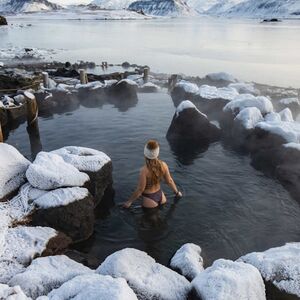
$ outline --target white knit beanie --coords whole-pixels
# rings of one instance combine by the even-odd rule
[[[150,159],[154,159],[158,158],[159,154],[160,148],[158,147],[152,150],[151,150],[147,147],[147,143],[144,148],[144,156],[149,159],[152,160]]]

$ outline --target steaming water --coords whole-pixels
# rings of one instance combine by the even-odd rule
[[[300,87],[299,81],[300,75],[300,21],[286,21],[275,24],[264,24],[257,20],[229,20],[208,18],[143,20],[139,21],[83,21],[34,19],[30,15],[23,18],[9,18],[9,22],[16,25],[32,23],[32,27],[25,27],[11,26],[0,29],[0,49],[12,46],[29,47],[35,47],[58,50],[56,55],[50,56],[62,61],[71,60],[93,60],[98,63],[105,61],[113,63],[128,61],[134,63],[151,65],[152,70],[170,73],[182,73],[202,76],[210,72],[226,71],[233,74],[241,80],[247,80],[274,85]]]
[[[119,109],[111,105],[91,109],[82,107],[73,112],[44,119],[40,118],[39,123],[43,150],[48,151],[67,145],[78,145],[95,148],[104,151],[112,158],[114,169],[113,173],[115,194],[114,200],[117,204],[126,201],[136,186],[139,170],[143,163],[143,145],[148,138],[157,138],[161,144],[161,158],[167,162],[176,182],[184,193],[184,197],[175,203],[168,188],[164,187],[168,197],[168,204],[154,216],[144,215],[139,201],[128,211],[115,206],[100,215],[96,221],[95,232],[91,239],[79,246],[80,250],[96,258],[99,264],[108,254],[125,247],[134,247],[146,251],[160,262],[167,264],[172,255],[183,243],[193,242],[202,246],[207,264],[220,257],[235,259],[248,252],[264,250],[271,247],[282,245],[286,242],[299,241],[300,231],[299,217],[300,213],[300,206],[279,183],[251,167],[249,157],[235,151],[221,142],[214,143],[202,154],[187,148],[190,153],[173,153],[165,137],[174,112],[173,102],[167,94],[139,94],[139,100],[136,106]],[[9,135],[7,142],[12,144],[29,157],[31,156],[25,123]]]

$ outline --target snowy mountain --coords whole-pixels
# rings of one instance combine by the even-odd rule
[[[187,4],[192,8],[193,8],[199,13],[203,13],[209,10],[211,7],[220,2],[220,0],[187,0]]]
[[[61,8],[62,7],[58,5],[50,2],[46,0],[7,0],[5,1],[1,1],[0,4],[0,12],[11,13],[29,12],[48,11],[57,10]]]
[[[93,4],[98,6],[102,8],[109,9],[127,9],[131,3],[132,3],[136,0],[95,0],[90,4]]]
[[[232,7],[225,11],[225,15],[230,16],[253,17],[262,17],[260,18],[275,17],[283,18],[290,17],[296,17],[296,16],[300,17],[300,0],[249,0],[238,4]]]
[[[246,1],[247,0],[217,0],[214,5],[213,5],[208,9],[204,12],[207,14],[216,15],[223,15],[227,13],[227,11],[231,9],[237,5]]]
[[[185,1],[181,0],[139,0],[129,5],[129,10],[140,11],[146,14],[152,15],[163,16],[171,16],[192,15],[196,15],[196,13],[194,9],[189,7]]]

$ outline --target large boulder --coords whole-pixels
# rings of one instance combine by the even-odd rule
[[[203,265],[203,259],[201,256],[201,248],[197,245],[190,243],[186,243],[188,244],[184,244],[181,248],[177,250],[175,254],[172,258],[170,262],[170,267],[175,270],[177,271],[184,276],[189,280],[193,280],[196,276],[204,270]]]
[[[7,25],[8,25],[6,18],[4,16],[0,16],[0,26]]]
[[[8,284],[11,286],[19,285],[21,288],[28,297],[35,299],[40,296],[46,295],[52,290],[60,287],[64,283],[79,275],[92,274],[93,272],[92,270],[74,261],[63,255],[59,255],[57,256],[53,256],[38,258],[32,261],[31,265],[26,268],[24,272],[18,274],[11,279]]]
[[[171,96],[175,106],[177,107],[183,100],[193,100],[194,96],[199,92],[199,88],[196,84],[185,80],[182,80],[177,83],[176,83],[174,87],[171,91]]]
[[[243,261],[256,267],[260,272],[265,281],[274,285],[280,290],[288,294],[294,295],[300,298],[300,243],[289,243],[284,246],[273,248],[263,252],[254,252],[241,257],[239,260]]]
[[[50,191],[42,195],[34,200],[35,209],[31,216],[32,224],[43,226],[48,226],[64,233],[71,238],[75,242],[81,241],[87,239],[92,235],[94,227],[94,199],[86,188],[74,187],[72,188],[62,188]]]
[[[96,272],[103,275],[108,275],[119,278],[124,278],[137,295],[139,299],[177,300],[181,300],[186,299],[190,289],[190,284],[184,277],[160,264],[156,263],[154,259],[149,256],[144,252],[134,249],[126,248],[107,257],[103,263],[99,267]]]
[[[94,197],[97,205],[100,202],[107,187],[112,184],[112,163],[110,158],[104,153],[100,151],[93,149],[88,148],[71,146],[68,146],[51,152],[62,157],[65,162],[71,164],[80,171],[88,174],[90,178],[90,182],[86,186]]]
[[[106,101],[107,100],[106,89],[105,90],[106,85],[98,81],[94,81],[86,84],[78,84],[75,86],[78,91],[78,97],[80,101],[80,102],[83,106],[92,108],[97,107],[101,107]]]
[[[0,201],[5,201],[11,197],[25,181],[25,173],[30,164],[30,162],[19,153],[17,149],[12,146],[5,143],[0,143]]]
[[[138,86],[136,82],[132,80],[128,79],[123,79],[121,80],[115,84],[111,85],[108,89],[108,95],[116,100],[137,99],[137,94]]]
[[[40,152],[37,156],[35,160],[30,166],[26,172],[26,176],[30,184],[34,187],[45,190],[49,190],[62,187],[67,187],[82,186],[89,181],[89,176],[86,174],[79,171],[74,167],[63,160],[63,158],[58,155],[52,153]]]
[[[264,282],[258,270],[249,264],[241,262],[235,262],[223,259],[219,259],[213,263],[213,265],[202,272],[192,281],[193,291],[193,299],[210,300],[223,300],[244,299],[266,300]]]
[[[70,280],[65,283],[57,289],[55,289],[49,293],[47,299],[52,300],[85,299],[92,300],[137,300],[136,296],[132,290],[123,278],[113,278],[110,276],[105,276],[97,274],[87,274],[83,275],[77,276]]]
[[[194,144],[203,143],[203,144],[213,142],[219,139],[220,135],[220,131],[214,124],[210,123],[206,115],[202,113],[197,109],[193,103],[188,100],[181,102],[177,108],[171,124],[168,130],[167,135],[167,139],[170,141],[175,140],[194,143]]]

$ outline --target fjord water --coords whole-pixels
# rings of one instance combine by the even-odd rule
[[[165,136],[175,110],[171,97],[165,93],[156,94],[139,94],[139,100],[129,106],[116,107],[108,104],[98,108],[89,108],[81,107],[75,111],[47,118],[40,118],[39,123],[43,150],[48,151],[68,145],[86,146],[104,151],[112,158],[114,169],[113,173],[115,194],[113,199],[116,205],[111,207],[108,211],[101,211],[97,219],[94,234],[89,240],[78,246],[79,250],[88,254],[100,263],[107,255],[125,247],[132,247],[144,250],[162,263],[167,264],[173,253],[184,243],[191,242],[201,245],[207,265],[219,257],[235,259],[248,252],[263,250],[289,242],[299,241],[300,233],[300,206],[276,180],[267,177],[252,167],[248,156],[233,149],[226,143],[218,142],[200,152],[187,146],[185,153],[173,152]],[[172,194],[167,187],[163,186],[168,198],[168,204],[158,212],[150,215],[143,212],[140,200],[129,210],[124,210],[117,205],[127,200],[136,185],[140,168],[143,163],[143,145],[149,137],[158,139],[161,145],[161,158],[167,162],[177,184],[183,192],[184,197],[178,201],[174,201]],[[30,159],[31,153],[25,124],[9,134],[7,142],[15,146]]]
[[[64,61],[86,60],[98,62],[107,61],[111,63],[121,63],[125,61],[138,64],[151,66],[152,70],[168,73],[183,73],[187,75],[197,75],[202,76],[211,72],[225,71],[231,73],[241,80],[252,81],[274,85],[300,87],[299,79],[300,75],[300,20],[287,20],[277,23],[261,23],[261,20],[230,19],[204,17],[198,18],[187,18],[119,21],[81,20],[78,14],[78,20],[64,20],[57,16],[55,20],[48,18],[46,13],[42,18],[30,14],[23,17],[8,17],[8,21],[15,25],[0,29],[0,49],[12,46],[48,48],[58,51],[51,57]],[[21,24],[33,24],[29,27],[17,27]]]

